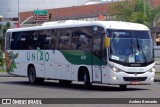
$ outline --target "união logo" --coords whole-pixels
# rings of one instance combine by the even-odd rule
[[[33,52],[27,52],[27,60],[30,61],[49,61],[49,53],[44,51],[40,50],[40,48],[37,48],[37,51]]]

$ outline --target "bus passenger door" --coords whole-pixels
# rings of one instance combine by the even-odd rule
[[[97,36],[94,36],[93,39],[93,43],[92,47],[93,45],[92,50],[93,48],[92,55],[92,66],[93,74],[92,72],[93,77],[92,75],[93,79],[93,82],[101,82],[102,76],[101,77],[102,72],[101,63],[101,52],[102,54],[101,49],[101,38],[98,34]]]

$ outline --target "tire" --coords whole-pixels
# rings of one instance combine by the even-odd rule
[[[29,82],[30,84],[35,85],[37,83],[36,72],[34,67],[30,67],[28,72],[28,76]]]
[[[84,88],[87,90],[91,88],[90,78],[89,77],[89,73],[86,71],[84,74],[83,78],[84,80]]]
[[[71,85],[72,81],[66,80],[59,80],[59,83],[65,86]]]
[[[122,90],[126,90],[127,86],[128,85],[120,85],[120,89]]]

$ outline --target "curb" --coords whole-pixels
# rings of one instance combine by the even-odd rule
[[[0,77],[15,77],[15,75],[8,74],[7,72],[0,72]]]

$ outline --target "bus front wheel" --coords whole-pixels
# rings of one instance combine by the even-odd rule
[[[29,83],[34,85],[35,84],[37,83],[36,72],[34,67],[30,67],[28,73],[28,75]]]
[[[89,76],[88,72],[85,72],[84,75],[84,88],[86,89],[90,89],[91,85]]]

